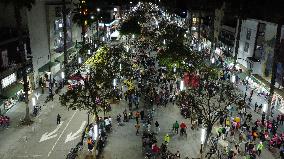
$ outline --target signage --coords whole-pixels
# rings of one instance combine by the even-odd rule
[[[13,83],[16,82],[16,78],[17,80],[16,75],[15,73],[14,73],[10,75],[1,80],[2,88],[6,88],[7,87]]]

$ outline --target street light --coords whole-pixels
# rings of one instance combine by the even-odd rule
[[[101,11],[100,8],[97,8],[97,12],[100,12]]]
[[[215,62],[215,58],[213,58],[215,57],[211,58],[211,63],[214,64]]]
[[[232,75],[231,80],[232,83],[235,83],[236,79],[236,76],[234,75]]]
[[[65,73],[63,72],[61,72],[61,78],[64,79],[65,77]]]
[[[184,82],[185,81],[181,80],[180,85],[180,91],[183,91],[184,87]]]
[[[78,57],[78,63],[81,64],[82,62],[82,58],[80,57]]]
[[[267,111],[268,105],[265,103],[263,106],[262,110],[265,114]]]
[[[176,72],[176,64],[174,64],[174,69],[173,70],[175,74]]]
[[[33,96],[32,98],[32,106],[35,106],[36,104],[36,100]]]
[[[201,148],[200,150],[201,156],[203,152],[202,147],[205,141],[206,132],[205,128],[202,128],[201,131],[201,140],[200,138],[201,142]]]
[[[115,88],[116,84],[116,79],[113,79],[113,85]]]

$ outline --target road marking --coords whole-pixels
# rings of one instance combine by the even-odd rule
[[[87,122],[85,121],[83,121],[79,129],[73,134],[72,133],[72,132],[67,135],[65,142],[66,143],[70,141],[74,140],[79,137],[78,135],[81,131],[85,131],[83,130],[85,125],[86,125]]]
[[[24,156],[15,156],[18,158],[33,158],[42,157],[42,155],[28,155]]]
[[[58,125],[57,125],[56,129],[49,133],[47,132],[43,134],[39,142],[42,142],[56,137],[57,135],[58,134],[54,134],[60,129],[61,125],[62,127],[63,121]]]
[[[69,121],[61,133],[57,140],[54,144],[52,148],[49,152],[47,157],[49,157],[52,152],[57,144],[59,140],[65,131],[66,129],[69,125],[71,121],[74,117],[78,110],[76,110],[73,114]]]

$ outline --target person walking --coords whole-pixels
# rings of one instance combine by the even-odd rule
[[[165,142],[167,146],[168,142],[169,144],[170,138],[169,134],[166,134],[164,138],[164,142]]]
[[[255,104],[255,105],[254,109],[255,113],[258,107],[257,101]]]
[[[57,116],[57,124],[60,124],[61,122],[61,117],[59,113]]]
[[[260,140],[260,142],[257,146],[257,154],[260,156],[261,153],[263,148],[263,144]]]
[[[140,126],[139,123],[135,125],[136,131],[136,135],[140,134],[139,133]]]
[[[157,132],[157,135],[160,130],[158,121],[155,122],[156,134]]]
[[[176,134],[178,134],[179,124],[177,120],[173,125],[173,130],[174,130]]]

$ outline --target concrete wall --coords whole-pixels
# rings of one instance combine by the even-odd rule
[[[238,53],[238,62],[244,66],[245,67],[249,69],[250,66],[249,65],[247,61],[247,57],[252,57],[253,55],[255,41],[257,29],[258,21],[249,19],[250,20],[243,20],[242,22],[242,26],[240,36],[239,46]],[[247,40],[247,32],[249,28],[251,31],[251,33],[250,40]],[[249,45],[248,52],[244,51],[246,43],[250,44]]]
[[[0,3],[0,9],[2,14],[0,14],[0,27],[16,27],[16,22],[14,14],[14,9],[13,5],[7,4],[9,5],[2,4],[4,3]],[[27,18],[26,9],[23,8],[21,11],[22,21],[23,26],[26,27],[27,25]]]
[[[36,88],[38,85],[38,78],[39,80],[38,73],[38,69],[49,62],[49,54],[50,56],[49,49],[48,40],[46,19],[46,15],[45,2],[41,1],[42,0],[37,0],[35,6],[33,6],[32,10],[27,12],[28,18],[28,25],[30,34],[31,48],[33,59],[34,77]]]

